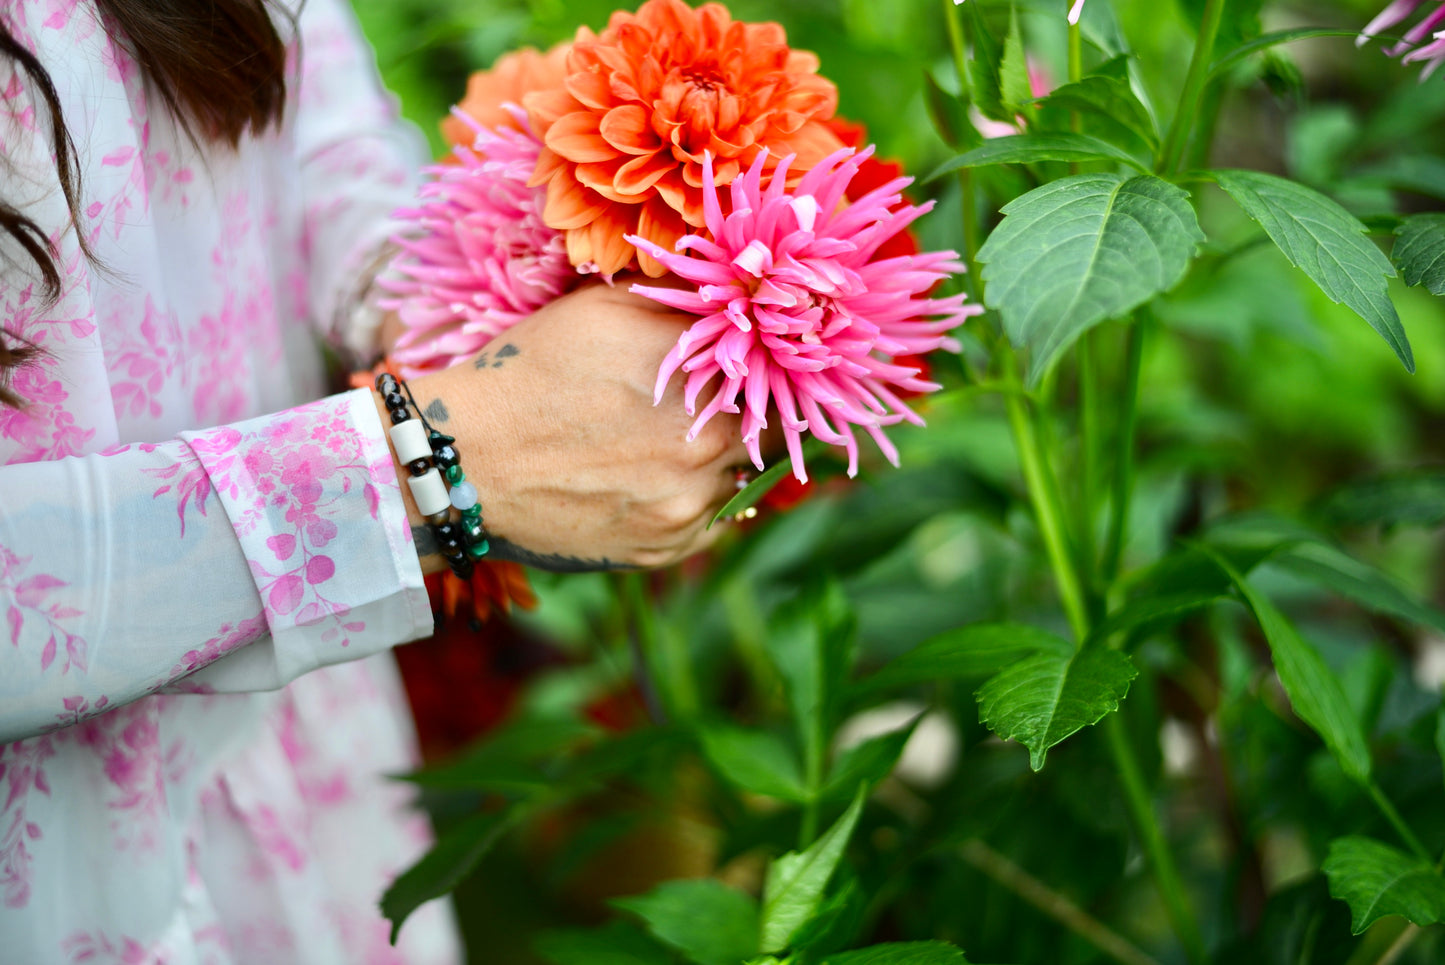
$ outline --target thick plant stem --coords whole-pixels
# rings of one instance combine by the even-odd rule
[[[1365,785],[1368,794],[1395,831],[1415,855],[1428,863],[1432,862],[1432,857],[1379,786],[1372,780],[1368,780]]]
[[[1206,961],[1205,948],[1180,877],[1157,820],[1120,712],[1109,715],[1103,723],[1108,745],[1123,787],[1129,810],[1164,903],[1166,912],[1183,946],[1187,959],[1195,965]]]
[[[1125,380],[1121,415],[1116,431],[1111,517],[1101,567],[1101,585],[1109,587],[1118,574],[1133,488],[1135,435],[1137,423],[1145,319],[1142,315],[1129,326],[1126,343]]]
[[[1081,583],[1070,556],[1057,488],[1045,457],[1019,381],[1016,359],[1011,349],[1002,345],[1003,365],[1011,390],[1005,396],[1008,415],[1024,478],[1058,587],[1062,604],[1077,642],[1081,645],[1088,635],[1089,622]]]
[[[1179,101],[1155,170],[1166,175],[1175,173],[1178,169],[1193,128],[1200,97],[1208,78],[1208,72],[1225,5],[1225,0],[1206,0],[1198,36]]]

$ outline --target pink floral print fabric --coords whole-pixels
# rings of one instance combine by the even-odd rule
[[[82,231],[106,271],[83,258],[58,187],[46,113],[24,71],[0,57],[0,153],[5,154],[5,191],[55,242],[64,283],[60,298],[46,302],[23,256],[0,258],[0,322],[45,351],[12,381],[26,408],[0,408],[0,962],[168,965],[452,963],[461,959],[448,906],[435,902],[412,919],[393,948],[376,904],[385,886],[426,848],[428,832],[403,787],[383,777],[415,765],[414,735],[388,648],[431,632],[431,616],[383,429],[367,392],[322,398],[319,338],[365,353],[374,334],[349,307],[361,276],[395,226],[388,213],[408,200],[421,153],[415,133],[399,123],[345,0],[307,0],[301,11],[291,101],[283,129],[201,156],[158,103],[90,0],[18,0],[0,7],[0,22],[50,70],[83,166]]]

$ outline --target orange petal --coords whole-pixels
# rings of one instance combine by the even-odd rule
[[[545,137],[546,146],[568,160],[581,163],[607,161],[617,156],[617,152],[609,146],[599,133],[599,117],[590,111],[577,111],[560,117],[548,130]]]
[[[620,193],[612,186],[619,165],[614,160],[601,163],[575,165],[571,173],[581,185],[612,203],[632,203],[635,199]]]
[[[583,109],[582,105],[565,90],[536,90],[523,96],[522,105],[527,111],[532,126],[540,135],[544,135],[551,125],[567,114]]]
[[[667,153],[660,152],[647,156],[634,158],[616,169],[613,185],[618,193],[625,195],[639,195],[649,191],[654,184],[677,166],[677,162]]]
[[[543,222],[556,230],[573,230],[587,225],[600,215],[607,208],[607,202],[575,181],[564,173],[548,182],[547,197],[543,213]]]
[[[658,150],[661,144],[648,125],[648,112],[640,105],[628,104],[612,108],[602,118],[599,124],[599,133],[612,147],[627,154],[640,155],[650,155]]]
[[[589,228],[592,256],[600,272],[615,273],[624,269],[632,260],[637,251],[626,241],[625,235],[632,232],[634,219],[630,217],[623,219],[615,216],[616,211],[623,210],[615,206],[608,214],[598,218]]]
[[[554,152],[544,146],[540,148],[538,160],[532,176],[528,182],[528,187],[536,187],[549,182],[553,177],[566,168],[567,163]]]
[[[676,250],[676,242],[684,235],[688,233],[687,226],[677,214],[659,199],[655,197],[642,206],[637,223],[637,234],[653,242],[669,252]]]
[[[605,111],[611,102],[610,89],[607,77],[595,70],[584,70],[569,74],[564,83],[568,93],[586,108],[598,111]]]
[[[593,261],[590,234],[590,225],[565,231],[565,239],[569,260],[572,265],[577,266]]]

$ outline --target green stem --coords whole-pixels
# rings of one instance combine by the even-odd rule
[[[1081,459],[1080,478],[1080,506],[1078,532],[1081,562],[1085,573],[1095,573],[1096,553],[1095,526],[1098,507],[1098,480],[1101,460],[1099,451],[1102,443],[1101,391],[1099,365],[1099,332],[1097,328],[1083,334],[1077,344],[1077,356],[1079,387],[1079,423]],[[1091,598],[1098,582],[1090,580]],[[1091,617],[1098,617],[1091,610]]]
[[[1068,50],[1067,54],[1068,60],[1067,64],[1068,78],[1071,83],[1079,81],[1082,76],[1082,50],[1081,29],[1078,23],[1070,23],[1068,27],[1067,34]],[[1077,129],[1077,114],[1075,114],[1075,126]]]
[[[1080,580],[1070,557],[1057,489],[1019,383],[1016,356],[1007,345],[1001,343],[1000,352],[1006,380],[1018,390],[1005,394],[1007,411],[1025,481],[1059,590],[1062,604],[1077,641],[1081,646],[1088,634],[1089,622]]]
[[[1370,797],[1400,837],[1415,855],[1428,863],[1432,863],[1433,858],[1410,828],[1393,804],[1378,785],[1372,780],[1365,782],[1365,787]]]
[[[644,662],[670,720],[684,722],[696,718],[700,707],[696,682],[685,643],[672,627],[658,620],[652,602],[648,598],[645,583],[647,573],[624,574],[622,582],[629,616],[636,633]]]
[[[1166,912],[1183,946],[1187,959],[1196,965],[1206,960],[1205,948],[1180,877],[1157,820],[1120,712],[1116,711],[1105,719],[1104,725],[1108,746],[1124,790],[1129,810],[1164,903]]]
[[[1193,127],[1200,97],[1207,81],[1209,68],[1225,5],[1225,0],[1205,0],[1199,35],[1195,46],[1177,108],[1155,169],[1165,175],[1177,172]]]
[[[1129,327],[1126,344],[1124,395],[1120,420],[1116,430],[1112,506],[1112,512],[1101,570],[1103,586],[1110,586],[1118,574],[1133,487],[1135,437],[1138,418],[1138,408],[1145,316],[1141,315]]]
[[[982,283],[978,276],[975,256],[980,245],[978,234],[978,222],[972,170],[965,168],[959,170],[957,176],[961,194],[961,217],[963,233],[965,274],[964,283],[971,300],[978,302],[982,299]],[[966,41],[957,6],[952,0],[942,0],[945,21],[960,91],[967,100],[971,100],[967,63]]]

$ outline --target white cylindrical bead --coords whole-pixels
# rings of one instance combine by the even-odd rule
[[[447,488],[439,471],[434,467],[421,476],[409,476],[407,481],[418,509],[423,516],[430,516],[447,510],[450,506],[450,500]]]
[[[398,461],[405,466],[419,459],[430,459],[433,455],[425,429],[420,420],[412,419],[392,426],[389,432]]]

